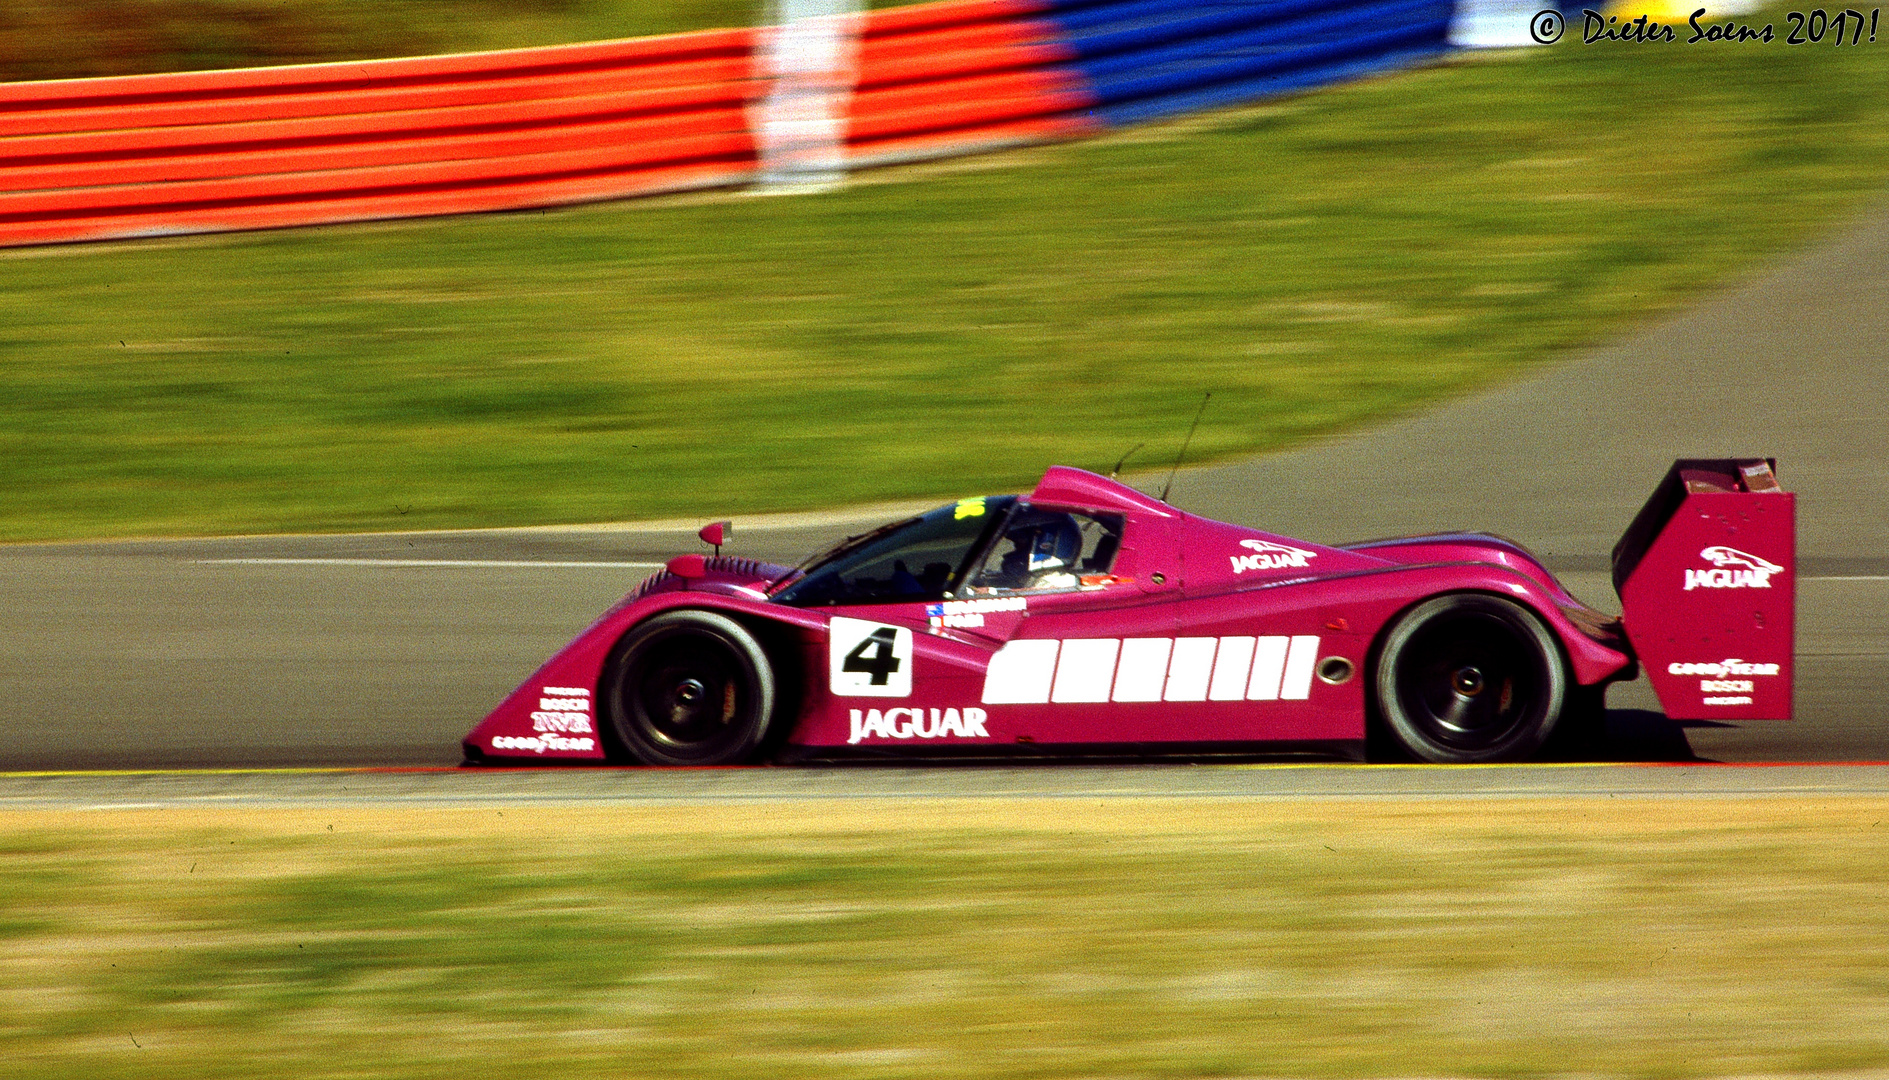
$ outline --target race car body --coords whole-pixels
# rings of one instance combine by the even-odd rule
[[[1353,754],[1370,744],[1420,761],[1471,762],[1526,759],[1557,733],[1596,715],[1604,686],[1636,675],[1649,640],[1664,667],[1655,685],[1685,710],[1692,682],[1748,687],[1697,696],[1708,716],[1788,718],[1792,504],[1764,462],[1679,462],[1623,540],[1613,560],[1626,614],[1619,619],[1581,604],[1522,546],[1487,534],[1445,534],[1328,547],[1190,515],[1128,486],[1078,469],[1052,467],[1030,494],[967,498],[847,541],[795,569],[726,556],[680,555],[559,652],[465,738],[468,761],[616,760],[661,765],[706,765],[815,756],[1311,749]],[[1760,591],[1769,607],[1753,627],[1744,602]],[[1707,680],[1673,673],[1695,669],[1745,674]],[[1698,495],[1734,498],[1698,510]],[[1687,597],[1720,605],[1702,617]]]

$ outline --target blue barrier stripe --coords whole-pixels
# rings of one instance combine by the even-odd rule
[[[1070,34],[1067,42],[1081,58],[1096,57],[1191,40],[1347,7],[1350,0],[1283,0],[1279,2],[1219,5],[1202,12],[1196,7],[1176,7],[1171,3],[1133,3],[1111,10],[1112,18],[1099,19],[1096,12],[1083,13],[1089,17],[1078,21],[1057,15],[1054,20]]]
[[[1373,74],[1421,62],[1447,51],[1446,45],[1439,43],[1358,59],[1215,84],[1211,87],[1140,99],[1096,109],[1094,116],[1110,126],[1124,126],[1208,109],[1246,103]]]
[[[1287,48],[1314,41],[1369,38],[1387,26],[1400,28],[1413,21],[1439,18],[1447,22],[1454,8],[1450,0],[1377,0],[1371,3],[1351,4],[1339,10],[1307,15],[1253,29],[1205,36],[1181,43],[1076,63],[1093,80],[1101,82],[1121,74],[1145,72],[1171,62],[1191,62],[1210,57],[1254,49]]]
[[[1074,25],[1098,25],[1112,20],[1137,18],[1150,13],[1185,9],[1198,12],[1204,9],[1248,9],[1272,7],[1297,2],[1295,0],[1182,0],[1038,0],[1037,12]]]
[[[1339,19],[1331,16],[1297,25],[1293,32],[1238,36],[1237,42],[1221,39],[1187,48],[1155,50],[1104,64],[1082,64],[1102,105],[1186,91],[1215,83],[1254,77],[1390,51],[1446,44],[1452,5],[1434,0],[1403,0],[1371,7],[1372,23],[1383,28],[1366,34],[1337,34]]]

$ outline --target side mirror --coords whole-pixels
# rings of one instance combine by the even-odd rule
[[[718,556],[720,547],[732,537],[732,521],[721,521],[706,526],[699,531],[698,535],[702,541],[715,547]]]

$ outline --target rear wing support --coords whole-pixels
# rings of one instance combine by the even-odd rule
[[[1612,551],[1612,575],[1622,605],[1624,630],[1668,717],[1677,720],[1791,719],[1796,568],[1795,497],[1778,486],[1774,459],[1684,459],[1676,461]]]

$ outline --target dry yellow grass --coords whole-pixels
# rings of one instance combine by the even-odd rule
[[[1691,1077],[1831,1075],[1889,1068],[1889,799],[1862,797],[1372,801],[957,799],[431,809],[137,810],[0,813],[0,1076],[447,1076],[490,1067],[510,1076],[850,1076]]]

